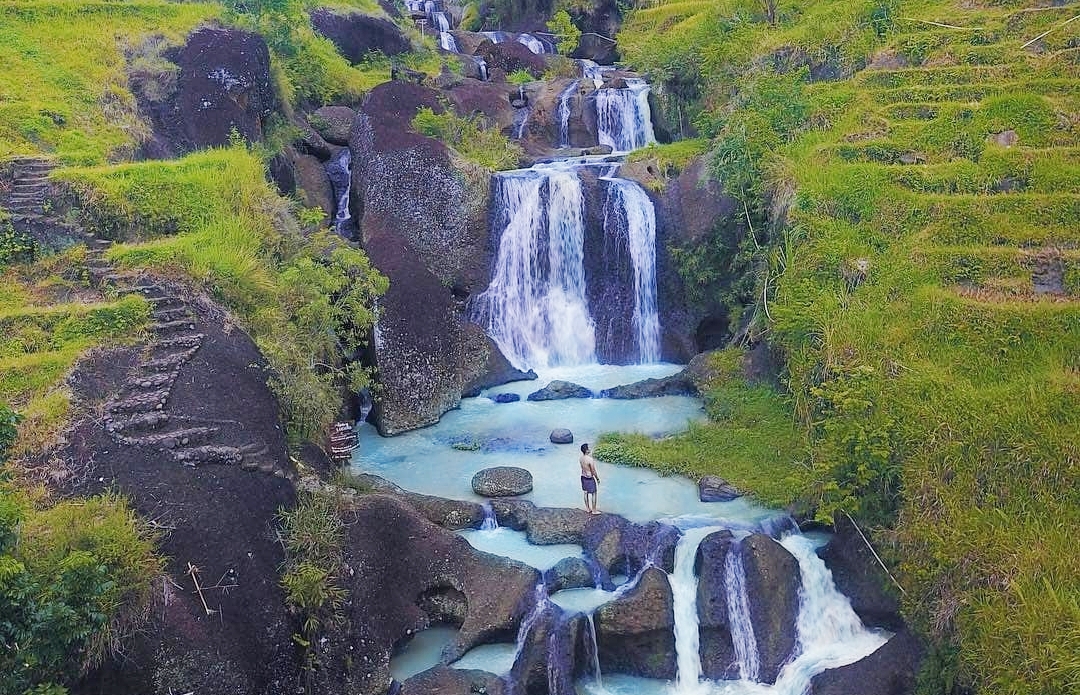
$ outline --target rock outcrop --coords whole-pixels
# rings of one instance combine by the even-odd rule
[[[556,428],[549,434],[549,439],[552,443],[559,444],[568,444],[573,443],[574,439],[573,433],[569,429],[561,428]]]
[[[440,113],[444,109],[438,92],[418,85],[394,81],[373,88],[358,111],[350,144],[353,154],[353,190],[358,199],[360,241],[374,264],[390,281],[390,290],[381,299],[372,352],[383,388],[375,407],[376,424],[385,436],[435,423],[443,413],[459,404],[462,392],[486,374],[498,349],[476,325],[467,323],[462,316],[464,300],[474,288],[486,286],[490,263],[486,214],[486,192],[470,188],[475,172],[462,170],[443,143],[411,131],[411,120],[421,106]]]
[[[271,80],[269,49],[261,36],[237,29],[203,28],[191,33],[184,46],[166,51],[166,56],[179,67],[175,90],[165,98],[142,104],[150,114],[155,138],[144,147],[145,155],[156,158],[169,158],[198,149],[227,145],[234,131],[249,142],[261,142],[264,134],[264,120],[278,107]]]
[[[924,644],[908,628],[903,628],[884,645],[868,656],[852,664],[824,671],[811,679],[811,692],[815,695],[847,695],[851,693],[862,695],[909,695],[916,691],[916,682],[926,650]]]
[[[672,679],[676,676],[673,600],[667,576],[661,569],[649,568],[642,575],[636,587],[621,598],[600,607],[595,614],[595,621],[601,670],[605,673],[613,672],[652,678]]]
[[[449,646],[447,656],[453,659],[479,643],[513,636],[527,601],[540,578],[537,571],[520,563],[474,550],[462,537],[427,521],[401,499],[383,494],[358,495],[350,511],[345,546],[347,566],[353,570],[346,580],[351,599],[345,608],[347,629],[334,635],[326,648],[329,654],[353,665],[350,671],[324,674],[322,687],[328,692],[349,692],[361,695],[383,695],[390,681],[389,660],[395,644],[411,632],[426,628],[432,623],[463,613],[458,638]],[[453,610],[438,609],[436,616],[424,611],[424,607],[456,604],[460,607]],[[454,598],[450,601],[438,601],[432,598],[441,593]]]
[[[476,494],[486,497],[502,497],[523,495],[532,491],[533,487],[532,475],[527,469],[508,466],[500,466],[484,469],[477,472],[472,479],[472,489]]]
[[[408,39],[398,26],[388,20],[358,13],[339,14],[325,8],[318,8],[311,13],[312,26],[319,33],[332,41],[344,57],[354,63],[358,63],[364,60],[370,52],[377,51],[389,56],[395,56],[410,50],[411,46]]]
[[[594,395],[590,390],[577,384],[560,380],[556,380],[549,383],[543,388],[528,395],[527,400],[532,401],[538,401],[557,400],[573,398],[590,398]]]
[[[602,390],[598,395],[603,398],[622,399],[637,399],[664,396],[698,396],[698,391],[693,381],[687,376],[685,370],[676,374],[662,378],[651,378],[630,384],[618,386]]]
[[[728,556],[734,544],[734,538],[730,531],[724,530],[707,535],[700,543],[695,561],[695,571],[699,578],[697,600],[702,670],[705,676],[714,680],[738,678],[737,670],[733,668],[735,658],[726,595],[727,583],[725,570]]]
[[[832,574],[837,590],[849,598],[853,610],[867,627],[879,627],[895,631],[902,629],[905,624],[900,614],[899,601],[891,589],[890,580],[848,517],[838,513],[834,519],[835,534],[819,554]]]
[[[712,475],[708,475],[701,478],[698,483],[699,493],[699,499],[703,502],[719,502],[730,501],[743,495],[740,491],[721,477]]]
[[[796,559],[777,542],[765,535],[753,534],[739,544],[738,550],[742,555],[749,606],[760,663],[759,682],[774,683],[781,667],[791,655],[795,647],[797,634],[796,625],[799,606],[798,594],[801,583],[801,574]]]
[[[631,522],[620,516],[605,514],[590,518],[583,533],[583,545],[587,555],[593,560],[601,572],[604,583],[609,583],[611,575],[633,576],[647,564],[653,564],[667,571],[673,570],[675,547],[681,534],[675,527],[655,521],[642,525]]]

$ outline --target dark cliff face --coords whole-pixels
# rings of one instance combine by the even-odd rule
[[[143,105],[150,114],[154,130],[153,140],[144,147],[144,155],[156,158],[174,157],[197,149],[228,145],[233,131],[251,143],[263,140],[264,121],[278,106],[270,77],[270,55],[265,41],[258,35],[235,29],[204,28],[192,33],[184,46],[170,52],[168,57],[180,67],[175,91],[163,101]]]
[[[398,26],[388,20],[357,13],[339,14],[324,8],[318,8],[310,14],[313,28],[319,33],[332,41],[342,55],[354,63],[360,62],[372,51],[378,51],[388,56],[394,56],[409,51],[411,47],[410,42]]]
[[[443,110],[439,92],[413,84],[391,81],[373,89],[360,109],[352,133],[354,195],[358,198],[360,240],[375,266],[390,279],[390,289],[380,301],[373,350],[383,392],[376,404],[375,417],[382,434],[390,435],[430,424],[459,403],[462,394],[493,365],[502,364],[494,344],[465,322],[462,313],[466,296],[487,286],[492,246],[488,242],[486,172],[471,170],[466,162],[454,161],[445,144],[412,131],[411,122],[418,109],[426,107],[440,114]]]

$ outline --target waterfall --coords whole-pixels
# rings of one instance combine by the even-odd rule
[[[603,177],[608,183],[608,194],[604,209],[604,229],[607,238],[615,238],[625,243],[630,256],[634,280],[634,311],[632,323],[635,337],[639,363],[650,363],[660,361],[660,326],[657,308],[657,295],[655,261],[655,247],[656,225],[654,205],[645,192],[635,181],[611,177]]]
[[[483,519],[480,528],[480,530],[488,531],[498,529],[499,527],[496,515],[489,501],[482,504],[483,514]]]
[[[431,0],[427,0],[424,4],[424,13],[430,17],[437,9],[436,3]]]
[[[447,30],[440,30],[440,45],[442,49],[449,52],[458,53],[459,51],[454,36]]]
[[[709,691],[701,682],[702,667],[699,650],[700,642],[697,602],[698,579],[694,572],[697,549],[703,539],[712,532],[718,531],[722,527],[705,527],[685,530],[675,549],[674,571],[669,577],[673,597],[675,645],[677,668],[675,693],[689,695]]]
[[[544,43],[539,39],[531,34],[527,33],[523,33],[518,36],[517,41],[527,47],[535,54],[544,54],[546,50]]]
[[[333,224],[335,232],[342,236],[349,236],[349,225],[351,218],[349,203],[351,184],[351,150],[347,147],[343,147],[326,163],[325,167],[335,195],[335,208]]]
[[[500,31],[484,31],[480,33],[493,43],[497,44],[506,40],[509,36],[506,32]]]
[[[596,93],[597,125],[599,142],[603,145],[610,145],[615,152],[628,152],[655,142],[648,99],[649,87],[645,81],[637,78],[626,78],[627,89],[599,89]]]
[[[589,59],[579,59],[578,62],[582,69],[582,74],[583,78],[592,80],[595,88],[598,89],[604,84],[604,77],[603,73],[613,71],[615,66],[601,66]]]
[[[513,365],[520,369],[591,363],[595,361],[595,327],[587,305],[583,256],[584,235],[583,198],[581,183],[572,167],[548,166],[496,175],[493,180],[496,236],[500,240],[492,280],[487,289],[477,297],[471,312],[472,319],[484,327]]]
[[[531,109],[527,106],[515,110],[512,128],[513,139],[520,140],[524,138],[529,118],[531,114]]]
[[[488,80],[488,71],[486,62],[482,57],[477,57],[476,60],[481,80],[486,81]]]
[[[450,28],[450,22],[445,12],[440,11],[432,12],[432,21],[436,28],[441,32],[449,32]]]
[[[592,677],[598,688],[603,689],[603,682],[601,669],[600,665],[597,639],[593,613],[586,613],[587,627],[586,637],[588,641],[586,644],[586,650],[591,658]]]
[[[542,579],[534,589],[534,605],[530,613],[522,619],[516,639],[516,648],[513,661],[516,664],[524,651],[529,633],[550,603],[546,587]]]
[[[559,121],[559,140],[557,144],[558,148],[566,148],[570,147],[569,133],[569,122],[571,113],[570,102],[571,97],[575,94],[579,86],[580,81],[575,80],[560,92],[558,98],[557,113]]]
[[[733,544],[730,548],[725,560],[724,573],[725,594],[732,640],[740,679],[757,682],[760,667],[760,663],[755,635],[749,607],[749,600],[746,588],[745,574],[739,544]]]

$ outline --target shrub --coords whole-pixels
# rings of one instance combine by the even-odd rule
[[[568,12],[564,9],[559,9],[547,23],[547,28],[557,40],[558,53],[567,57],[576,50],[582,32],[573,22]]]
[[[418,132],[429,137],[437,138],[456,151],[465,159],[490,170],[503,170],[517,167],[524,153],[519,146],[494,128],[486,127],[480,117],[466,118],[460,117],[449,111],[437,114],[430,108],[425,107],[418,110],[412,121],[413,128]]]

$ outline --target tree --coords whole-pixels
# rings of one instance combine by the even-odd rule
[[[547,24],[547,29],[558,39],[558,52],[563,55],[569,55],[577,48],[582,32],[574,24],[567,10],[558,10]]]

